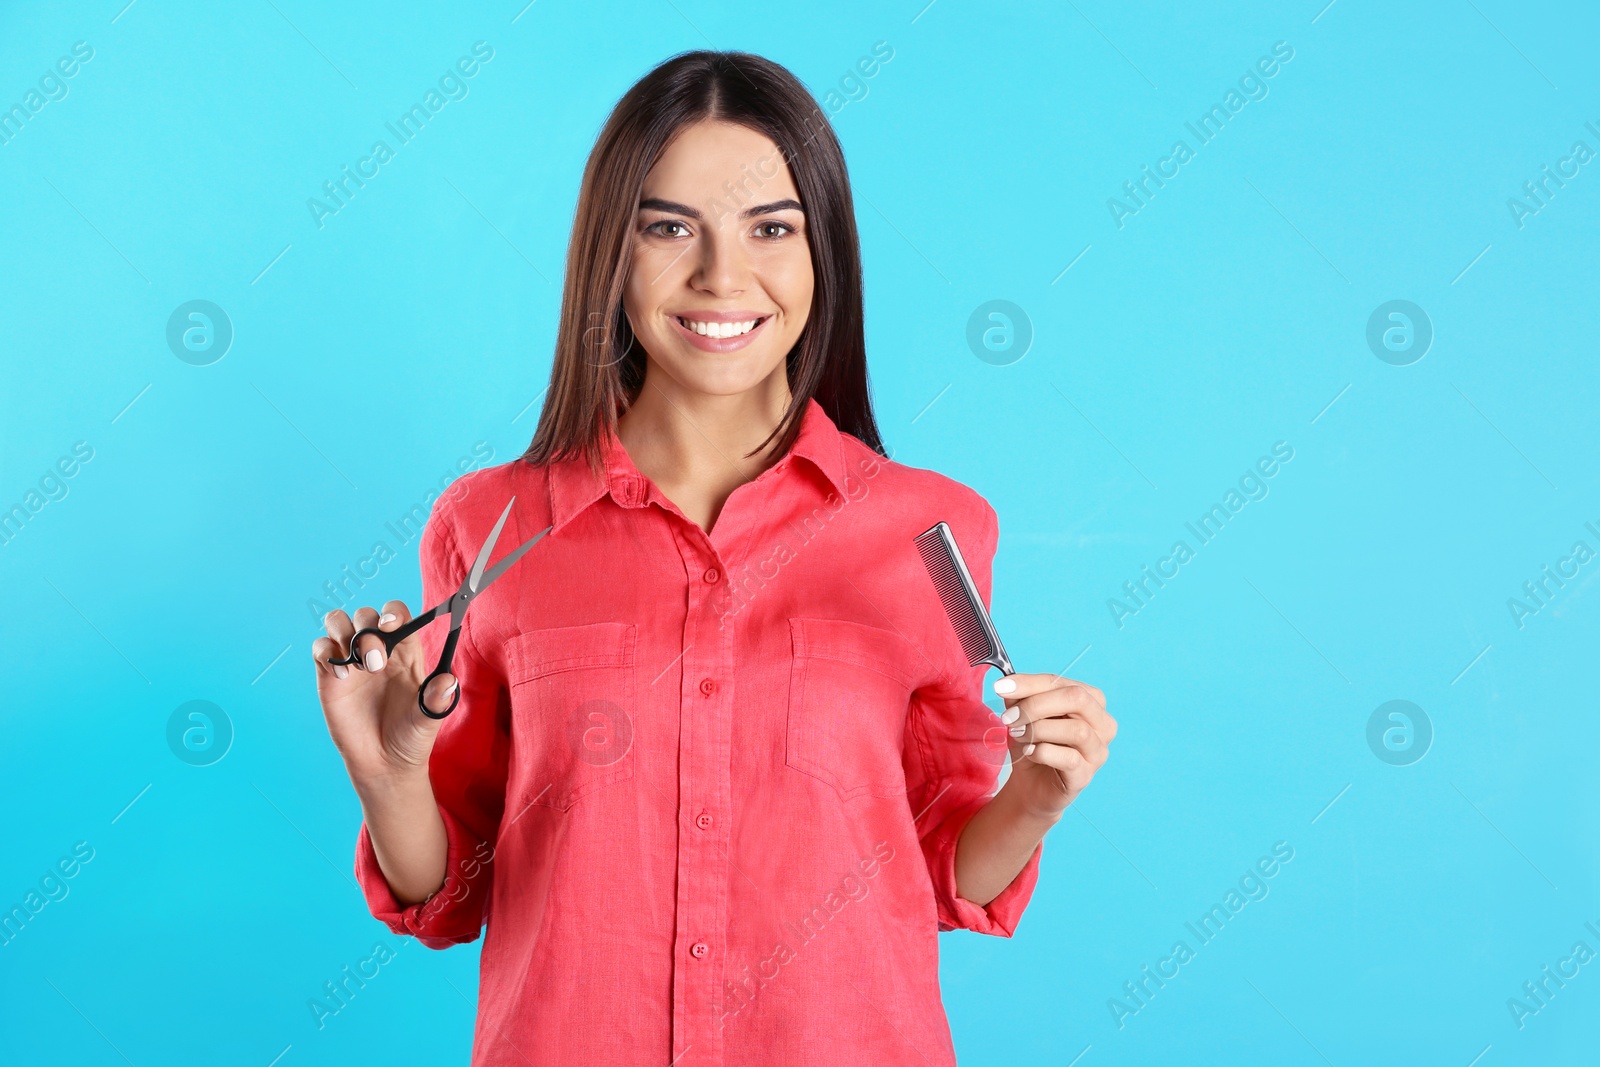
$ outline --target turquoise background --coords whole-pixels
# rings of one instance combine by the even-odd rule
[[[698,46],[755,50],[789,66],[833,111],[858,198],[875,403],[896,458],[973,484],[1001,514],[994,615],[1020,670],[1069,673],[1103,687],[1122,728],[1108,766],[1047,840],[1041,884],[1014,940],[945,935],[943,989],[963,1064],[1552,1064],[1592,1059],[1600,1031],[1600,963],[1590,963],[1519,1027],[1507,1002],[1583,942],[1600,952],[1596,706],[1600,560],[1589,561],[1519,624],[1507,602],[1582,541],[1600,551],[1595,411],[1600,162],[1589,162],[1520,226],[1507,202],[1581,140],[1600,152],[1600,14],[1575,2],[1079,4],[658,2],[328,6],[290,0],[226,5],[115,0],[0,11],[0,106],[15,104],[79,40],[95,54],[0,150],[3,509],[19,503],[78,441],[94,453],[0,550],[6,701],[0,908],[17,903],[80,841],[94,856],[0,953],[0,1062],[104,1064],[467,1062],[479,949],[403,946],[366,913],[350,872],[359,811],[316,704],[308,659],[323,585],[387,542],[372,598],[417,598],[416,541],[389,530],[457,467],[512,459],[530,438],[548,371],[567,233],[584,159],[611,103],[655,61]],[[306,203],[480,39],[495,57],[320,230]],[[1422,307],[1435,336],[1421,361],[1391,366],[1366,344],[1368,316],[1391,299]],[[168,317],[191,299],[221,306],[234,334],[221,360],[195,367],[167,346]],[[1423,759],[1396,766],[1368,747],[1368,718],[1391,699],[1422,708],[1433,735]],[[173,711],[195,699],[219,706],[233,734],[222,760],[192,767],[167,742]],[[1279,841],[1295,851],[1253,900],[1204,946],[1186,930]],[[1281,40],[1294,53],[1207,145],[1185,130]],[[1185,531],[1279,441],[1294,453],[1208,544]],[[979,358],[967,341],[969,315],[992,299],[1022,308],[1032,347]],[[306,1002],[381,940],[398,955],[320,1031]],[[1182,137],[1195,155],[1119,227],[1107,203]],[[1108,602],[1182,538],[1195,554],[1120,627]],[[1122,989],[1183,939],[1195,956],[1142,1005]],[[879,40],[895,52],[870,80],[846,80]]]

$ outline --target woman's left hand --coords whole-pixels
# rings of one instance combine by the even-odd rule
[[[1055,675],[1017,673],[996,681],[995,690],[1008,704],[1001,721],[1008,729],[1013,768],[1006,786],[1024,790],[1023,800],[1030,810],[1057,817],[1089,783],[1108,757],[1108,747],[1118,731],[1116,721],[1107,713],[1104,693],[1091,685]]]

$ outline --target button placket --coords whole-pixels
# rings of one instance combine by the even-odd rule
[[[683,635],[679,719],[679,818],[688,831],[679,837],[677,910],[679,966],[674,976],[675,1034],[707,1062],[720,1062],[723,956],[712,952],[727,929],[727,862],[725,828],[711,813],[727,811],[730,765],[731,723],[728,702],[732,663],[730,636],[719,624],[717,609],[727,570],[701,529],[674,522],[675,541],[683,559],[688,611]]]

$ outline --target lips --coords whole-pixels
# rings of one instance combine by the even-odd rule
[[[670,317],[676,331],[692,345],[704,351],[715,352],[727,352],[739,349],[749,344],[762,333],[772,316],[745,312],[713,313],[691,319],[674,315]]]
[[[739,336],[755,328],[766,317],[752,314],[749,318],[725,321],[677,317],[679,323],[697,334],[715,339]]]

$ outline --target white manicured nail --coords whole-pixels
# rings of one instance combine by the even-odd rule
[[[1008,677],[997,679],[993,685],[994,692],[1002,695],[1014,692],[1017,688],[1016,683],[1013,679]]]
[[[396,617],[396,615],[392,613],[386,613],[381,615],[379,621],[380,623],[387,623],[393,621]]]
[[[1020,717],[1021,713],[1020,705],[1014,705],[1006,710],[1001,717],[1002,723],[1008,725],[1014,722]]]
[[[333,665],[333,671],[336,677],[340,679],[345,679],[348,675],[348,669],[342,665]]]
[[[383,665],[383,658],[382,654],[377,648],[369,650],[365,657],[365,664],[368,671],[376,672],[382,669]]]

